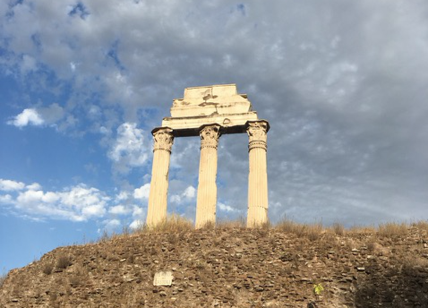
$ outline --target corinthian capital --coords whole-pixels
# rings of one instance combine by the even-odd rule
[[[218,143],[219,138],[221,134],[220,131],[220,125],[214,124],[213,125],[209,125],[203,126],[199,133],[201,138],[201,148],[207,147],[211,147],[217,149]]]
[[[172,129],[168,128],[158,128],[160,129],[156,129],[152,132],[154,140],[154,150],[152,151],[163,150],[167,151],[171,153],[171,149],[173,144],[173,138]]]
[[[249,137],[249,150],[253,149],[254,148],[262,148],[266,150],[267,150],[267,133],[269,129],[269,124],[268,122],[264,120],[259,120],[261,121],[255,121],[247,122],[247,133]]]

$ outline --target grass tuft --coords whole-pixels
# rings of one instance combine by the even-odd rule
[[[0,288],[2,286],[5,280],[6,280],[7,274],[2,274],[0,277]]]
[[[311,224],[302,224],[294,222],[288,219],[285,219],[276,225],[276,228],[287,233],[291,233],[296,235],[299,237],[306,237],[312,241],[319,239],[323,235],[324,229],[321,223]]]
[[[64,255],[60,255],[57,260],[56,267],[58,269],[64,269],[71,265],[72,264],[69,256]]]
[[[136,232],[182,232],[189,231],[193,229],[193,223],[189,220],[185,218],[178,215],[172,215],[167,218],[167,219],[160,223],[155,226],[149,226],[145,225]]]
[[[42,270],[44,274],[49,275],[51,274],[54,267],[52,263],[47,263],[43,266]]]
[[[392,238],[403,237],[407,235],[409,231],[408,229],[408,225],[404,223],[398,224],[400,223],[387,223],[379,225],[378,230],[377,232],[379,236]]]

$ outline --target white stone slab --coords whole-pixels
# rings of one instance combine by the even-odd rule
[[[153,284],[155,286],[171,286],[172,284],[173,276],[171,271],[161,271],[155,273]]]
[[[251,112],[251,104],[246,94],[238,94],[237,89],[235,84],[230,84],[226,85],[217,85],[200,87],[186,88],[184,92],[184,98],[174,99],[172,108],[171,109],[171,117],[192,117],[211,116],[214,114],[239,114]]]

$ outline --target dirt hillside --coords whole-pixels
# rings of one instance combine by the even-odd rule
[[[0,288],[0,307],[341,307],[428,307],[428,223],[419,223],[408,227],[392,224],[380,230],[362,230],[345,231],[339,227],[326,230],[315,226],[311,227],[285,224],[273,228],[249,229],[234,227],[218,227],[214,229],[190,230],[185,228],[163,231],[140,232],[128,235],[114,236],[96,243],[58,248],[46,254],[38,261],[8,273]],[[160,271],[172,271],[173,279],[171,286],[153,286],[154,274]]]

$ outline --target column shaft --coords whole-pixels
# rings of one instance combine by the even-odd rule
[[[154,152],[151,183],[146,224],[150,227],[154,226],[161,222],[166,220],[167,210],[167,200],[168,182],[170,159],[171,149],[173,142],[172,130],[168,128],[162,128],[153,133],[155,143],[154,146]]]
[[[220,125],[209,125],[202,128],[200,132],[201,140],[201,147],[199,173],[199,179],[197,195],[197,202],[195,227],[200,228],[209,223],[215,223],[216,217],[217,189],[216,181],[217,173],[217,155],[218,139],[220,136]]]
[[[249,169],[248,192],[248,204],[247,227],[254,227],[262,225],[268,222],[268,217],[267,213],[268,209],[268,195],[267,172],[267,142],[268,123],[264,121],[248,122],[247,132],[250,140],[249,145]]]

